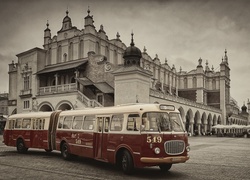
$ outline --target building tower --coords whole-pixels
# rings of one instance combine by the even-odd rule
[[[128,103],[149,103],[149,93],[150,85],[152,74],[151,72],[140,67],[140,60],[142,56],[140,49],[135,46],[133,36],[134,35],[132,32],[131,37],[132,35],[130,46],[126,48],[126,49],[123,56],[124,60],[124,66],[114,72],[113,71],[114,76],[115,96],[115,105],[123,104]]]
[[[228,114],[229,112],[230,114],[230,70],[228,62],[227,51],[228,50],[225,50],[225,54],[220,65],[220,108],[222,111],[222,124],[226,124],[226,118]]]

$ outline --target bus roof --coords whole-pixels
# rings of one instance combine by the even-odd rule
[[[23,113],[11,115],[7,118],[9,119],[18,118],[27,118],[40,117],[40,118],[44,117],[48,117],[54,112],[52,111],[48,112],[35,112]]]
[[[171,112],[179,112],[173,105],[159,104],[146,104],[137,103],[133,104],[126,104],[108,107],[101,107],[89,108],[74,110],[62,111],[60,114],[60,116],[69,116],[73,114],[75,115],[88,114],[103,114],[101,115],[110,114],[114,114],[115,112],[120,113],[141,113],[147,111],[159,111],[159,110]],[[159,108],[163,106],[168,107],[167,109],[161,109]]]

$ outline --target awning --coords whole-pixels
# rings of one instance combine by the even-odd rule
[[[77,61],[68,61],[70,62],[60,64],[52,65],[45,67],[46,68],[42,70],[37,72],[36,74],[41,74],[53,72],[61,71],[69,69],[72,69],[80,66],[84,64],[88,61],[86,58],[85,60]]]
[[[114,93],[114,88],[109,85],[108,83],[104,82],[95,83],[86,77],[82,77],[80,78],[76,78],[76,79],[80,84],[84,86],[88,86],[92,85],[94,86],[102,92],[105,93]]]
[[[102,83],[97,83],[93,84],[94,86],[98,88],[98,89],[104,93],[114,93],[114,88],[109,85],[105,82],[100,82]]]
[[[93,85],[93,82],[87,78],[86,77],[82,77],[80,78],[76,78],[77,81],[84,86],[91,85]]]

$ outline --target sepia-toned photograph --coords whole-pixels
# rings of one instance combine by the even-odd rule
[[[250,84],[247,80],[250,76],[250,0],[244,0],[113,0],[0,0],[0,76],[2,80],[0,86],[0,179],[6,180],[13,179],[52,179],[115,180],[119,179],[146,180],[180,179],[197,180],[248,180],[250,175]]]

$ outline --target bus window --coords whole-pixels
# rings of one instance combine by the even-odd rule
[[[95,116],[93,115],[89,116],[86,116],[83,123],[83,129],[86,130],[93,130],[94,128]]]
[[[127,130],[132,131],[138,131],[140,127],[140,118],[139,114],[130,114],[128,117]]]
[[[59,120],[58,125],[58,129],[61,129],[63,124],[64,117],[60,117]]]
[[[105,124],[104,123],[105,132],[108,132],[109,131],[109,127],[110,117],[105,117],[104,120],[105,120],[104,122]]]
[[[9,120],[8,129],[14,129],[15,124],[15,120]]]
[[[16,119],[15,128],[18,128],[16,129],[21,128],[22,120],[23,119]]]
[[[72,116],[66,116],[63,123],[63,129],[70,129],[72,125]]]
[[[81,129],[83,121],[83,118],[85,117],[81,116],[75,116],[73,121],[73,125],[72,129]]]
[[[102,117],[98,117],[98,132],[102,132],[103,124],[103,118]]]
[[[23,119],[22,128],[25,128],[30,129],[31,127],[31,119]]]
[[[119,114],[117,115],[113,115],[112,118],[111,122],[111,126],[110,130],[113,131],[121,131],[122,130],[123,118],[124,120],[123,114]]]
[[[168,131],[183,132],[184,130],[181,120],[180,115],[177,113],[171,113],[169,114],[164,112],[164,113],[149,112],[142,115],[143,118],[147,118],[149,122],[149,130],[152,131]]]

